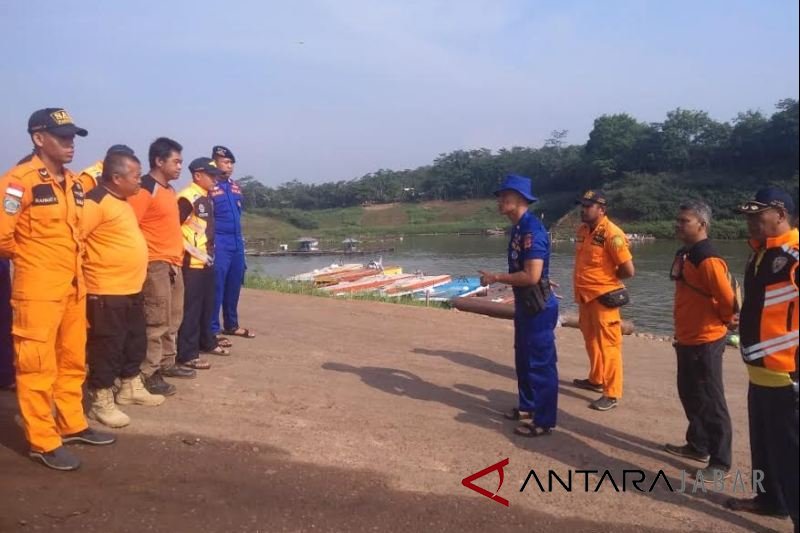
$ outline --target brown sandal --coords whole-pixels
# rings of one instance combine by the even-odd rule
[[[181,366],[197,370],[205,370],[211,368],[211,364],[207,361],[203,360],[199,358],[196,358],[181,364]]]
[[[225,337],[219,336],[217,336],[216,339],[217,345],[223,348],[231,348],[233,345],[230,340]]]

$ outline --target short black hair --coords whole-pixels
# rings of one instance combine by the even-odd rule
[[[32,152],[25,156],[17,162],[17,165],[21,165],[28,162],[32,160],[32,159],[35,154],[36,153]]]
[[[123,174],[126,170],[126,164],[128,161],[132,161],[138,164],[141,164],[139,159],[134,155],[121,152],[112,152],[107,154],[103,162],[103,171],[101,177],[102,181],[107,183],[112,181],[113,176]]]
[[[149,146],[149,163],[151,168],[156,168],[156,159],[167,159],[172,152],[181,153],[183,148],[178,142],[166,137],[159,137]]]

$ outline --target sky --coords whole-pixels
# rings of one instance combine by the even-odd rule
[[[76,157],[71,166],[76,171],[101,158],[110,144],[127,143],[145,160],[149,143],[158,136],[170,136],[184,145],[184,160],[210,155],[212,144],[228,145],[237,158],[236,176],[252,175],[271,187],[293,179],[311,183],[351,179],[382,168],[401,170],[431,163],[440,154],[459,149],[541,146],[553,130],[567,130],[569,143],[585,143],[595,117],[624,111],[643,121],[656,123],[675,107],[704,110],[717,120],[730,121],[739,112],[754,108],[770,115],[779,99],[798,98],[798,2],[794,0],[563,0],[556,2],[541,0],[312,0],[276,1],[141,0],[120,3],[103,0],[0,0],[0,167],[9,168],[31,149],[26,123],[31,112],[42,107],[64,107],[90,136],[76,141]]]

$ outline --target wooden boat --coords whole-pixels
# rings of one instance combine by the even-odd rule
[[[507,319],[513,319],[515,311],[514,307],[513,292],[511,292],[511,301],[494,301],[490,298],[486,297],[482,297],[456,298],[451,300],[451,305],[456,309],[461,311],[485,315],[496,318]],[[579,318],[577,314],[563,314],[558,317],[561,327],[579,328]],[[633,322],[629,320],[621,320],[621,328],[623,335],[631,335],[635,330]]]
[[[357,270],[365,267],[362,263],[341,264],[335,263],[327,267],[313,270],[309,272],[299,274],[288,278],[289,281],[311,282],[318,276],[326,275],[343,272]]]
[[[402,279],[413,277],[409,274],[378,274],[371,276],[365,277],[354,281],[338,283],[334,285],[324,286],[319,289],[337,295],[349,294],[372,291],[391,284]]]
[[[427,288],[432,288],[450,282],[452,278],[450,275],[437,275],[433,276],[416,276],[398,281],[389,286],[383,287],[380,292],[387,296],[398,297],[408,295],[418,291],[424,290]]]
[[[379,266],[369,266],[363,268],[321,275],[314,278],[315,284],[319,286],[333,285],[337,283],[355,281],[362,278],[379,274],[391,275],[398,274],[402,274],[402,267],[398,266],[381,267]]]

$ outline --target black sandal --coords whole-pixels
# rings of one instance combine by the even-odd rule
[[[521,411],[517,408],[514,408],[504,413],[504,417],[509,420],[518,421],[520,420],[531,419],[531,413],[527,412]]]
[[[217,336],[216,339],[217,345],[223,348],[231,348],[233,345],[231,341],[225,337],[219,336]]]
[[[235,329],[225,330],[222,332],[226,335],[237,336],[246,338],[250,339],[255,338],[255,334],[253,334],[249,329],[240,327]]]
[[[547,436],[552,435],[553,428],[543,428],[536,425],[532,423],[524,423],[519,425],[514,429],[514,433],[521,436],[532,438],[543,436]]]

